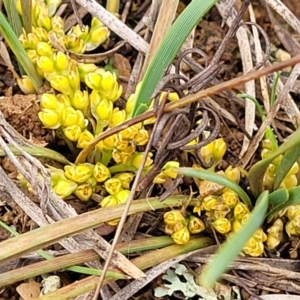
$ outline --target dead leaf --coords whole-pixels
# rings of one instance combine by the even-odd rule
[[[37,281],[32,280],[31,282],[25,283],[20,284],[16,289],[20,296],[25,300],[31,300],[36,299],[39,297],[40,293],[40,283],[35,282]]]

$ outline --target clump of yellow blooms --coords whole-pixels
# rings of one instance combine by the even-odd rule
[[[54,93],[44,93],[40,98],[40,107],[39,118],[46,128],[53,129],[66,140],[71,149],[83,149],[99,134],[124,122],[130,117],[133,103],[129,101],[124,109],[115,106],[115,102],[119,99],[122,93],[122,87],[118,83],[116,73],[89,63],[81,63],[70,57],[70,53],[81,54],[93,50],[108,39],[110,34],[109,29],[97,19],[93,18],[90,26],[74,26],[69,32],[65,33],[64,28],[64,20],[60,17],[54,15],[62,0],[32,0],[32,29],[30,33],[24,31],[18,38],[41,77],[47,81],[55,91]],[[126,201],[130,190],[130,184],[143,159],[143,153],[137,151],[137,146],[143,146],[147,143],[149,135],[143,124],[139,123],[99,142],[88,159],[89,163],[66,165],[63,170],[50,167],[52,188],[60,197],[65,198],[73,194],[83,201],[89,200],[94,192],[100,192],[105,197],[100,204],[104,207],[115,205]],[[34,93],[34,88],[28,77],[23,77],[18,82],[21,89],[27,93]],[[151,154],[149,153],[144,171],[147,172],[152,166]],[[16,0],[16,4],[19,14],[22,14],[21,0]],[[135,97],[134,93],[131,98]]]

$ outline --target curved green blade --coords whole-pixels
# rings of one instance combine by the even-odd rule
[[[218,0],[193,0],[178,17],[168,31],[164,39],[150,63],[145,74],[140,90],[138,93],[136,101],[133,108],[131,117],[134,117],[143,113],[148,109],[151,101],[151,97],[157,85],[162,78],[168,66],[174,58],[190,32],[217,1]]]
[[[239,254],[243,247],[252,236],[256,230],[260,227],[264,220],[268,207],[268,191],[264,191],[257,200],[254,210],[250,213],[250,217],[246,224],[220,247],[212,261],[206,266],[202,272],[199,277],[199,281],[200,285],[207,286],[212,286],[219,277],[225,272],[229,265]]]
[[[179,168],[174,170],[176,173],[181,174],[185,176],[194,177],[204,180],[208,180],[219,184],[227,187],[237,193],[242,200],[248,207],[250,209],[252,208],[252,204],[250,198],[240,186],[223,176],[217,174],[213,172],[205,170],[199,170],[191,168]]]

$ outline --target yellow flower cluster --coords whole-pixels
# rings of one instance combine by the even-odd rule
[[[276,171],[278,166],[282,159],[283,155],[279,155],[276,159],[274,159],[270,165],[268,167],[264,175],[263,182],[264,189],[272,191],[273,186],[275,178]],[[295,162],[281,183],[279,187],[280,188],[290,189],[297,186],[298,182],[298,180],[299,166],[297,162]],[[264,139],[262,145],[263,148],[261,152],[261,156],[263,159],[267,157],[274,151],[275,147],[275,145],[273,145],[272,141],[268,139]]]
[[[186,244],[190,239],[190,234],[196,234],[201,232],[205,230],[205,226],[202,220],[198,217],[192,216],[185,218],[179,210],[172,210],[164,214],[164,218],[165,228],[166,233],[170,235],[176,244]]]
[[[24,29],[19,39],[40,75],[49,83],[56,93],[45,93],[41,96],[39,117],[45,128],[56,129],[64,137],[71,148],[83,149],[98,135],[107,129],[115,127],[130,118],[133,103],[128,101],[125,110],[114,106],[115,102],[122,95],[122,87],[118,83],[116,73],[108,71],[93,64],[78,62],[70,57],[68,53],[75,53],[79,54],[95,49],[109,37],[110,31],[98,19],[93,18],[90,26],[74,26],[69,32],[65,33],[63,19],[54,15],[62,0],[32,0],[32,32],[26,33]],[[108,193],[112,196],[129,189],[130,183],[141,163],[143,153],[137,152],[136,147],[145,145],[148,141],[149,136],[148,131],[144,129],[143,124],[139,123],[101,141],[95,148],[88,163],[66,166],[64,171],[53,168],[49,168],[52,175],[52,186],[55,192],[63,198],[73,194],[84,201],[88,200],[95,191],[103,190],[104,195]],[[18,81],[24,92],[30,93],[35,92],[29,78],[25,77]],[[153,162],[149,154],[144,171],[149,171]],[[19,13],[22,14],[21,0],[16,0],[16,5]]]

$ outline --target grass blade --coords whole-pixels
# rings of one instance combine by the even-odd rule
[[[190,32],[217,1],[215,0],[193,0],[178,17],[166,34],[156,53],[150,63],[145,75],[132,112],[132,117],[139,115],[146,111],[149,107],[151,101],[151,97],[157,85],[162,78],[168,66],[172,61]]]
[[[251,213],[248,222],[236,233],[220,247],[214,259],[204,269],[202,273],[199,277],[200,285],[207,286],[212,286],[217,279],[225,272],[229,265],[239,254],[243,247],[252,236],[257,229],[261,226],[265,217],[268,207],[268,191],[264,191],[257,200],[256,205],[254,209]]]
[[[33,64],[28,56],[26,52],[20,43],[16,35],[7,21],[2,13],[1,11],[0,14],[0,31],[10,48],[13,52],[17,59],[20,63],[31,80],[37,92],[39,89],[43,84],[43,82],[41,78],[37,72]]]
[[[227,187],[237,193],[244,203],[251,209],[252,205],[251,201],[249,197],[245,192],[239,185],[235,183],[223,176],[217,174],[213,172],[205,170],[199,170],[191,168],[179,168],[174,170],[176,172],[185,176],[194,177],[204,180],[208,180],[219,184]]]
[[[22,17],[23,23],[26,33],[30,33],[32,29],[32,0],[23,0],[21,1],[22,13]]]

